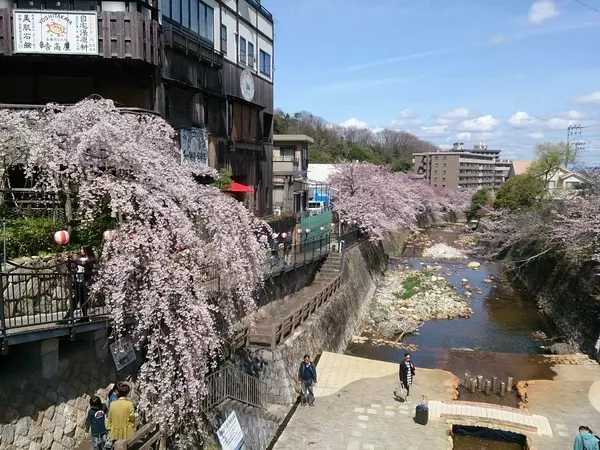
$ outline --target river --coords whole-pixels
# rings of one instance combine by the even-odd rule
[[[495,376],[504,381],[509,375],[516,379],[552,379],[554,373],[549,365],[539,363],[540,357],[546,350],[532,338],[532,332],[541,331],[550,336],[554,333],[552,326],[538,310],[526,293],[502,278],[499,265],[482,261],[478,271],[466,266],[475,259],[448,261],[425,259],[421,257],[424,246],[407,246],[402,259],[390,261],[387,269],[392,271],[401,266],[418,269],[425,265],[442,266],[440,272],[459,295],[465,295],[464,279],[468,280],[472,296],[468,300],[472,313],[470,318],[427,321],[415,334],[407,336],[402,343],[415,346],[416,350],[411,352],[413,360],[418,367],[443,369],[452,372],[462,380],[466,372],[474,375]],[[367,343],[351,343],[347,349],[347,353],[357,356],[392,362],[400,362],[406,350],[390,346]],[[457,437],[455,448],[464,450],[471,449],[518,449],[523,447],[516,443],[489,441],[471,433]],[[456,240],[462,233],[461,227],[452,227],[431,229],[424,232],[430,246],[436,243],[444,243],[459,248]],[[461,389],[460,398],[466,400],[485,401],[513,406],[517,405],[516,393],[506,396],[474,394]]]

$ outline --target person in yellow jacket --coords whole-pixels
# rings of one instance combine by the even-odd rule
[[[134,429],[135,419],[133,402],[127,398],[130,392],[130,386],[124,383],[121,383],[117,392],[119,398],[111,403],[109,409],[107,427],[109,431],[109,436],[112,441],[129,439],[134,435]]]

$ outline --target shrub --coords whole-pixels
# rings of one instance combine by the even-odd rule
[[[6,226],[6,238],[7,258],[14,258],[24,256],[37,255],[43,253],[52,253],[54,244],[53,235],[55,232],[63,227],[63,223],[57,223],[53,219],[36,217],[38,218],[23,218],[8,220]]]

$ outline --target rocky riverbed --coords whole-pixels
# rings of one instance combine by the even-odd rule
[[[403,336],[418,329],[426,320],[449,319],[456,317],[470,317],[471,310],[466,302],[457,294],[440,273],[442,267],[436,266],[423,266],[421,270],[416,270],[405,267],[399,267],[385,274],[376,292],[363,326],[363,333],[373,339],[392,340],[401,340]]]

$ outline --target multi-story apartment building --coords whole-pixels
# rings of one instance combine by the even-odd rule
[[[296,213],[305,210],[308,202],[308,182],[307,178],[308,164],[308,145],[315,142],[311,137],[304,135],[273,135],[273,205],[274,211],[282,212],[292,212]]]
[[[270,215],[272,208],[273,36],[273,16],[256,0],[141,0],[137,2],[113,0],[0,0],[0,104],[41,105],[51,102],[73,103],[94,94],[113,99],[118,106],[151,110],[160,113],[179,131],[183,163],[191,159],[230,170],[235,181],[252,187],[254,191],[248,206],[258,215]]]
[[[488,150],[485,144],[476,145],[472,150],[465,150],[462,143],[455,143],[451,151],[445,151],[421,153],[414,153],[414,172],[435,187],[443,187],[451,189],[468,188],[486,188],[493,191],[501,186],[507,178],[511,162],[499,159],[500,150]]]

